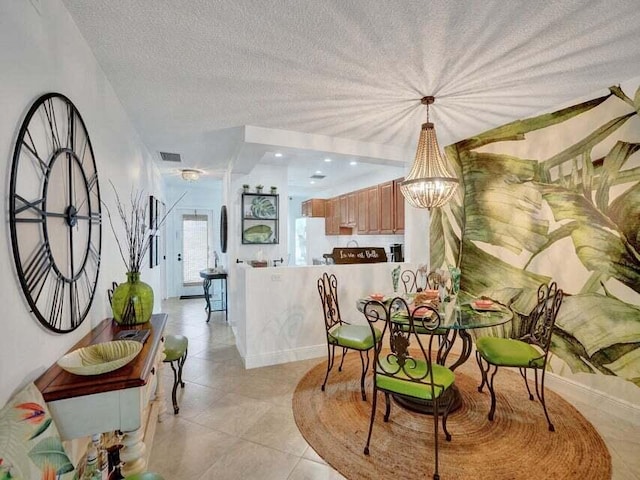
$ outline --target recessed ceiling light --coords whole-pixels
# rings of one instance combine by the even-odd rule
[[[325,158],[324,161],[326,162],[330,162],[333,160],[330,158]]]
[[[283,155],[284,154],[277,152],[279,153],[275,153],[275,157],[282,157]]]
[[[321,170],[317,170],[316,169],[315,174],[322,174],[322,171]]]
[[[311,179],[310,184],[315,184],[315,182],[316,181],[312,180]]]
[[[350,165],[355,166],[353,165],[357,165],[357,162],[356,161],[352,161],[351,160]]]

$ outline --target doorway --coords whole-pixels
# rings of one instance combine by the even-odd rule
[[[199,275],[200,270],[214,266],[215,261],[212,254],[213,236],[213,210],[178,209],[179,232],[177,240],[177,256],[178,266],[175,270],[176,274],[177,290],[180,297],[203,296],[202,279]]]

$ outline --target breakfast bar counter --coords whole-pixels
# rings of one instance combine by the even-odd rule
[[[323,315],[317,285],[318,280],[324,272],[335,274],[338,279],[338,292],[342,317],[351,323],[366,324],[364,317],[355,307],[356,302],[363,292],[392,291],[392,269],[417,268],[411,263],[384,263],[263,268],[255,268],[242,264],[237,265],[232,321],[236,337],[236,344],[247,369],[324,356],[326,352],[326,339]]]

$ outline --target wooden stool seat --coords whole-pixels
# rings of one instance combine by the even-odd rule
[[[174,382],[172,392],[172,403],[173,401],[174,414],[178,414],[179,408],[176,396],[178,384],[184,389],[185,384],[182,380],[182,370],[187,357],[188,347],[188,338],[182,335],[175,335],[169,334],[165,336],[165,344],[164,349],[165,357],[164,362],[170,364],[174,377]],[[151,479],[142,479],[145,480],[153,480]]]

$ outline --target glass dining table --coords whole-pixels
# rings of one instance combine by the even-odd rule
[[[439,312],[441,317],[441,323],[438,329],[441,333],[438,337],[438,348],[436,358],[436,362],[441,365],[446,366],[453,371],[468,360],[473,348],[473,341],[471,333],[476,330],[503,326],[512,320],[513,312],[507,307],[495,301],[487,302],[491,304],[481,306],[472,298],[460,294],[459,298],[454,297],[449,301],[440,302]],[[394,398],[398,404],[408,409],[422,413],[431,413],[431,402],[399,395],[395,395]],[[457,410],[462,404],[462,398],[455,384],[450,390],[453,397],[450,411]],[[451,355],[451,361],[447,362],[458,337],[461,341],[461,349],[458,355]],[[363,297],[357,301],[357,309],[362,312],[370,297]],[[411,293],[401,295],[394,295],[404,298],[409,304],[413,298]],[[382,301],[387,307],[395,296],[385,296]],[[406,317],[399,317],[400,321],[406,322]]]

